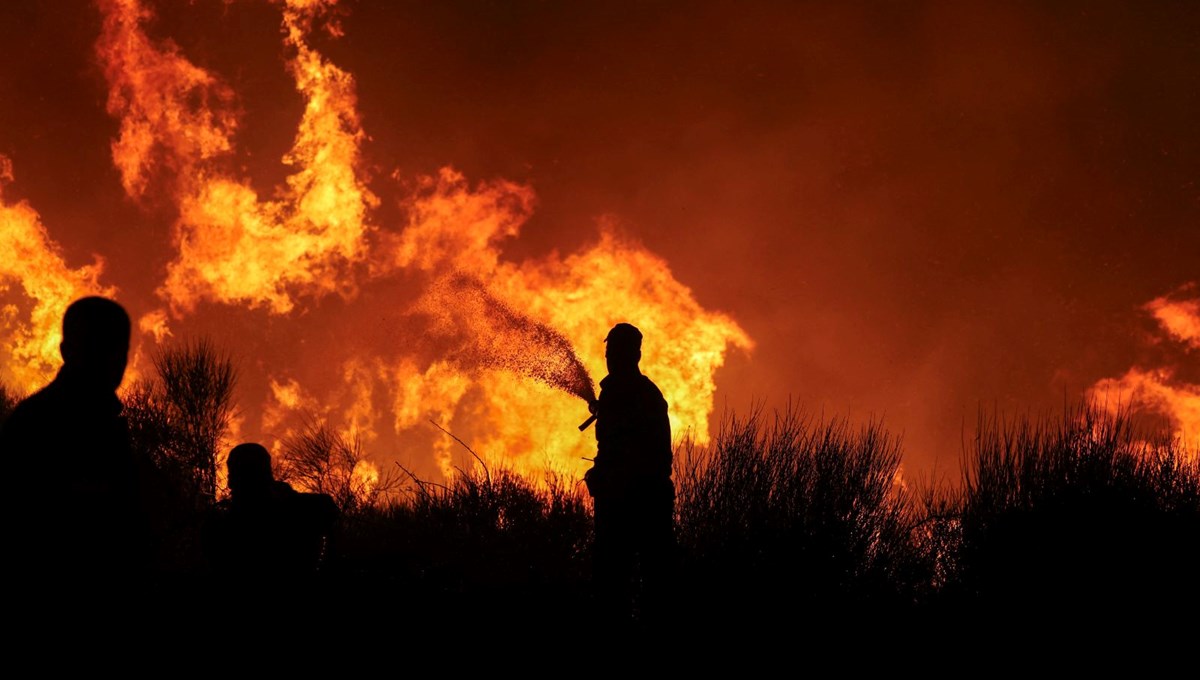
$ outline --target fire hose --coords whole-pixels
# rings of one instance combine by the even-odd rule
[[[584,431],[598,418],[598,400],[593,400],[588,403],[589,410],[592,414],[588,419],[578,426],[579,431]]]

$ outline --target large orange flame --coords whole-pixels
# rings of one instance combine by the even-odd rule
[[[701,445],[708,442],[716,372],[730,346],[749,351],[754,343],[730,317],[702,309],[686,286],[674,279],[665,261],[619,235],[614,224],[601,224],[599,242],[566,258],[555,253],[539,261],[501,262],[500,249],[504,239],[516,237],[534,202],[530,189],[504,182],[484,184],[472,191],[461,174],[444,168],[437,178],[424,181],[425,193],[411,199],[410,220],[391,253],[394,262],[434,271],[468,272],[475,281],[487,281],[487,292],[508,307],[545,322],[566,336],[594,377],[603,377],[603,339],[613,324],[624,321],[638,324],[645,336],[641,369],[659,385],[669,403],[673,433],[689,431]],[[470,414],[488,424],[478,439],[481,455],[498,457],[530,476],[548,470],[577,474],[587,465],[582,461],[594,453],[594,443],[576,432],[569,424],[587,415],[579,402],[565,402],[549,380],[532,381],[519,377],[529,372],[484,370],[490,362],[456,364],[475,373],[483,395]],[[490,348],[503,342],[503,349],[486,352],[512,367],[511,352],[541,354],[532,337],[525,348],[514,348],[495,323],[495,310],[469,286],[472,294],[456,296],[435,285],[423,306],[443,308],[453,327]],[[437,409],[444,413],[454,412],[459,405],[449,399]],[[465,392],[451,391],[444,396],[460,400]]]
[[[37,212],[25,200],[10,204],[4,199],[4,186],[13,180],[12,162],[6,157],[0,155],[0,251],[4,254],[0,262],[0,291],[4,304],[0,311],[3,318],[3,330],[0,334],[0,351],[10,359],[0,368],[0,381],[21,392],[32,392],[46,383],[62,364],[59,349],[62,317],[68,305],[77,298],[94,294],[112,295],[115,289],[103,287],[98,281],[103,269],[103,260],[97,255],[93,264],[75,268],[67,265],[59,247],[50,237]],[[20,296],[9,292],[13,282],[20,287]]]
[[[121,117],[121,134],[113,146],[113,158],[128,193],[137,198],[146,191],[149,172],[171,171],[179,216],[175,230],[176,259],[168,265],[167,278],[160,291],[176,315],[189,311],[201,300],[262,306],[279,315],[294,309],[296,294],[352,293],[352,278],[345,269],[366,256],[367,212],[377,201],[358,174],[359,148],[364,136],[357,116],[353,77],[325,60],[306,43],[305,36],[322,9],[334,3],[291,1],[283,9],[285,44],[294,52],[287,65],[307,103],[293,146],[282,162],[297,169],[288,179],[279,200],[263,201],[245,179],[235,178],[220,161],[232,151],[237,119],[222,107],[232,97],[227,87],[215,76],[185,60],[173,44],[152,42],[142,28],[152,15],[138,0],[109,0],[101,4],[107,19],[97,48],[110,83],[109,112]]]
[[[263,200],[247,180],[231,171],[238,127],[233,93],[217,75],[189,61],[174,43],[149,39],[144,29],[153,16],[140,0],[103,0],[104,29],[96,47],[110,85],[108,110],[122,122],[111,150],[126,193],[138,202],[165,194],[179,211],[173,229],[174,254],[158,292],[166,306],[142,316],[138,328],[159,343],[204,302],[260,309],[306,333],[304,314],[321,295],[340,293],[349,307],[397,306],[405,318],[452,325],[450,332],[432,333],[411,349],[349,343],[303,364],[325,368],[317,378],[264,356],[259,433],[246,426],[244,434],[282,439],[296,432],[301,415],[321,417],[377,450],[377,456],[412,459],[411,442],[424,438],[443,473],[453,470],[454,442],[429,428],[429,420],[464,434],[490,463],[503,462],[533,477],[548,469],[577,475],[595,448],[590,435],[577,432],[592,381],[603,376],[603,336],[621,320],[637,324],[646,335],[642,369],[659,384],[669,402],[674,431],[707,442],[716,373],[730,348],[751,349],[752,341],[730,317],[704,309],[663,260],[622,234],[615,223],[601,224],[596,242],[579,252],[523,262],[504,260],[503,243],[517,236],[537,202],[531,188],[503,180],[474,185],[450,167],[417,182],[415,192],[400,200],[408,219],[398,230],[371,223],[378,200],[368,187],[360,154],[366,138],[357,112],[354,78],[312,48],[310,36],[321,27],[337,38],[341,31],[328,20],[332,0],[290,0],[281,6],[288,69],[305,104],[291,151],[281,160],[294,170],[272,200]],[[426,291],[410,300],[377,299],[396,279],[415,283]],[[365,465],[353,474],[365,485],[378,478],[378,470]]]

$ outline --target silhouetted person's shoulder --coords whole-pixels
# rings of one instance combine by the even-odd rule
[[[62,366],[50,384],[20,402],[0,429],[0,460],[14,482],[4,496],[9,565],[42,582],[76,595],[114,578],[132,578],[134,567],[144,565],[146,538],[140,480],[121,403],[116,394],[126,367],[130,328],[129,317],[118,303],[102,298],[84,298],[69,305],[63,319]],[[59,580],[53,575],[70,575]]]
[[[33,456],[41,439],[40,434],[51,420],[48,415],[60,410],[55,403],[55,395],[46,387],[36,393],[20,401],[0,427],[0,461],[14,479],[27,479],[34,464]],[[25,495],[29,491],[27,483],[11,485],[5,497],[5,503],[9,504],[15,501],[13,494]]]
[[[114,393],[92,392],[73,385],[58,376],[50,383],[33,394],[20,401],[0,428],[0,447],[23,441],[20,437],[35,433],[39,435],[68,434],[64,432],[40,430],[44,426],[54,426],[60,430],[66,428],[70,423],[82,420],[103,421],[119,421],[123,405]]]
[[[599,397],[601,415],[599,422],[606,425],[612,425],[630,421],[666,421],[668,405],[660,389],[649,377],[640,373],[614,375],[610,374],[600,382],[601,390]],[[596,431],[602,439],[607,427],[602,427]]]
[[[292,502],[305,521],[309,522],[319,527],[327,527],[337,522],[340,517],[341,513],[336,503],[330,495],[325,493],[302,493],[296,492]]]
[[[296,578],[315,574],[324,559],[328,539],[341,513],[329,494],[299,492],[284,480],[275,480],[269,451],[258,443],[242,443],[232,449],[227,462],[230,497],[219,504],[208,523],[206,548],[211,564],[222,577],[230,578],[242,596],[255,594],[262,578]]]
[[[273,495],[280,511],[287,514],[291,520],[303,528],[312,531],[323,532],[333,525],[340,516],[340,510],[332,497],[328,493],[296,491],[289,483],[277,480],[273,484]]]
[[[55,402],[60,398],[59,391],[54,382],[48,384],[36,392],[20,400],[0,429],[6,436],[19,429],[26,426],[31,418],[35,418],[46,409],[53,407]]]
[[[53,408],[54,394],[47,394],[46,387],[20,401],[0,426],[0,456],[8,458],[27,446],[31,430],[35,429],[38,422],[44,419],[44,414]],[[10,465],[14,462],[10,460],[5,463]]]
[[[40,449],[50,455],[82,457],[113,444],[127,448],[127,427],[121,415],[122,405],[116,394],[125,371],[130,333],[129,317],[120,305],[104,298],[92,297],[77,300],[68,307],[63,319],[62,366],[49,384],[19,403],[0,430],[0,452],[6,455]],[[53,464],[57,462],[46,458],[41,464]]]
[[[30,429],[48,422],[55,422],[61,425],[79,414],[70,410],[84,405],[99,406],[105,411],[104,416],[118,416],[122,406],[113,394],[110,401],[99,394],[90,399],[77,391],[73,391],[57,378],[38,391],[26,397],[19,402],[0,427],[0,446],[7,447],[18,441],[15,437],[29,433]]]
[[[643,374],[638,373],[631,375],[610,375],[601,380],[600,384],[601,390],[600,401],[646,409],[665,409],[666,401],[660,389],[650,378]]]
[[[131,493],[136,474],[127,423],[122,414],[122,404],[113,392],[93,391],[75,384],[60,374],[52,383],[19,403],[4,424],[0,436],[0,456],[14,477],[42,479],[47,487],[56,489],[55,503],[85,507],[88,502],[108,503],[107,494]],[[48,489],[39,484],[20,484],[22,494],[46,494]]]

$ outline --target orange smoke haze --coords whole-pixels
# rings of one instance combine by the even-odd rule
[[[554,385],[572,365],[551,334],[562,336],[593,382],[604,377],[603,338],[614,322],[631,321],[645,333],[643,368],[669,398],[673,430],[706,440],[721,409],[793,401],[813,411],[882,418],[905,438],[905,475],[956,470],[965,428],[980,407],[1008,412],[1060,408],[1064,395],[1132,398],[1185,433],[1196,433],[1200,339],[1200,193],[1199,9],[1128,2],[846,4],[728,3],[354,2],[153,2],[149,0],[10,1],[0,6],[0,42],[13,57],[0,70],[1,380],[22,391],[34,390],[57,369],[58,319],[69,300],[94,291],[117,295],[137,321],[138,371],[157,347],[203,335],[234,355],[239,371],[239,436],[275,446],[313,416],[362,441],[377,466],[357,472],[363,483],[393,461],[434,478],[471,458],[427,421],[441,423],[487,458],[535,475],[549,468],[578,475],[595,449],[583,401]],[[497,331],[497,319],[551,331],[526,349]],[[533,379],[549,349],[552,376]]]
[[[1157,332],[1149,336],[1148,341],[1155,344],[1179,345],[1182,360],[1176,361],[1158,359],[1153,367],[1133,366],[1122,377],[1101,379],[1091,390],[1091,398],[1114,410],[1126,405],[1168,418],[1177,436],[1193,446],[1200,443],[1200,377],[1194,373],[1200,347],[1200,298],[1190,299],[1177,297],[1196,293],[1196,285],[1189,285],[1177,291],[1175,295],[1156,298],[1143,306],[1160,326]]]
[[[1150,311],[1159,322],[1167,333],[1180,341],[1188,344],[1194,349],[1200,349],[1200,298],[1192,300],[1169,300],[1164,297],[1159,297],[1147,304],[1146,309]]]

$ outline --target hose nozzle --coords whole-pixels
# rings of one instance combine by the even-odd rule
[[[589,410],[592,414],[588,419],[578,426],[579,431],[584,431],[598,418],[598,400],[593,400],[588,403]]]

